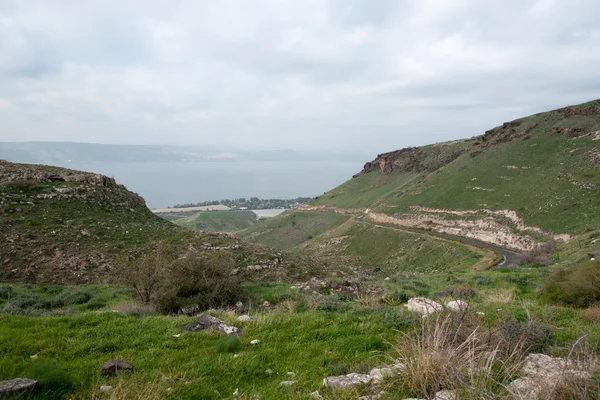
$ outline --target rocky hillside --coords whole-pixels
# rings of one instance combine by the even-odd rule
[[[309,273],[309,262],[301,263],[294,259],[260,246],[242,245],[239,240],[225,235],[194,233],[166,221],[150,212],[142,198],[106,176],[61,168],[0,161],[0,267],[0,282],[70,283],[109,282],[115,280],[115,271],[119,266],[130,263],[145,251],[152,242],[164,241],[179,249],[182,255],[191,248],[207,251],[228,251],[235,259],[242,273],[247,266],[263,266],[253,277]],[[290,267],[288,263],[307,268]]]
[[[319,232],[294,245],[298,249],[321,249],[328,246],[339,252],[345,253],[358,223],[403,230],[403,235],[432,232],[470,238],[519,252],[537,254],[548,253],[555,247],[567,246],[575,239],[584,244],[572,257],[581,257],[595,249],[594,239],[600,226],[600,99],[588,103],[572,106],[511,121],[467,139],[399,150],[379,155],[350,180],[318,197],[298,211],[280,216],[278,221],[250,229],[240,235],[259,242],[268,242],[286,232],[277,229],[275,225],[283,226],[301,213],[316,212],[343,214],[355,218]],[[410,250],[388,253],[391,259],[405,259]],[[371,253],[377,252],[374,242]]]

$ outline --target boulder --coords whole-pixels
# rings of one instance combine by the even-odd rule
[[[421,297],[416,297],[418,298],[413,298],[409,299],[408,304],[408,310],[414,312],[418,313],[422,315],[428,315],[437,312],[442,311],[443,308],[442,305],[430,299],[425,298]]]
[[[454,300],[456,301],[451,301],[446,304],[446,306],[450,311],[457,312],[465,312],[469,309],[469,304],[461,300]]]
[[[186,325],[180,328],[181,330],[186,331],[196,332],[204,330],[209,328],[215,331],[229,335],[242,336],[242,330],[234,326],[226,325],[223,321],[219,319],[206,314],[198,316],[196,321]]]
[[[121,360],[108,360],[101,368],[101,374],[104,376],[116,376],[118,371],[128,371],[133,372],[133,367],[129,364]]]
[[[33,393],[37,385],[37,381],[31,379],[23,378],[16,378],[16,379],[0,381],[0,399],[19,398],[25,397],[30,394]]]
[[[372,375],[364,374],[351,373],[346,375],[326,377],[323,381],[324,386],[332,390],[344,390],[356,387],[356,386],[369,384],[373,379]]]
[[[388,367],[383,367],[381,368],[374,368],[370,371],[369,375],[372,377],[373,383],[380,383],[387,377],[391,377],[397,375],[398,371],[394,368]]]

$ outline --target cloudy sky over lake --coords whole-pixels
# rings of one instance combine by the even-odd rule
[[[137,144],[176,143],[216,145],[227,148],[361,151],[384,152],[402,147],[476,135],[507,120],[600,97],[600,2],[588,0],[555,1],[401,0],[307,0],[119,1],[0,0],[0,141],[70,141]]]

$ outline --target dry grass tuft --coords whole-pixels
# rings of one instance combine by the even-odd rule
[[[501,289],[497,289],[492,292],[486,294],[486,300],[489,302],[504,304],[510,304],[514,301],[515,295],[513,290]]]
[[[458,390],[461,398],[494,398],[492,393],[496,393],[515,376],[520,366],[523,352],[521,343],[502,343],[467,314],[460,316],[442,314],[432,321],[424,321],[420,332],[415,336],[403,336],[396,347],[399,357],[404,360],[406,367],[400,378],[404,386],[416,395],[423,397],[432,398],[438,390]]]
[[[584,313],[584,317],[589,320],[596,323],[600,323],[600,305],[596,305],[587,309]]]

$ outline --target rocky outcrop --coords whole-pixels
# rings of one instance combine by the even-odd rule
[[[372,161],[365,164],[362,171],[353,176],[357,177],[370,172],[379,171],[385,174],[397,172],[412,172],[416,173],[425,172],[432,172],[453,161],[462,154],[461,150],[452,149],[450,146],[436,146],[427,150],[427,155],[422,149],[413,147],[394,151],[392,152],[380,154]]]
[[[526,359],[521,370],[523,376],[515,380],[508,385],[509,391],[518,398],[535,400],[544,398],[548,394],[552,392],[552,389],[567,381],[591,379],[592,375],[590,365],[583,364],[570,359],[556,358],[543,354],[529,354]]]
[[[352,373],[345,375],[326,377],[323,381],[324,386],[331,390],[345,390],[359,386],[373,383],[374,384],[379,384],[387,377],[391,377],[396,375],[407,367],[400,361],[398,361],[390,367],[382,367],[374,368],[367,374]]]
[[[187,331],[196,332],[201,331],[207,329],[211,329],[217,332],[223,333],[229,335],[242,336],[242,329],[238,328],[238,327],[226,325],[223,321],[217,318],[213,317],[209,315],[204,314],[199,316],[198,316],[196,321],[179,328],[183,331]]]
[[[566,118],[574,116],[586,116],[591,115],[600,114],[600,100],[597,100],[586,104],[576,106],[572,106],[566,107],[556,111],[560,113]]]

